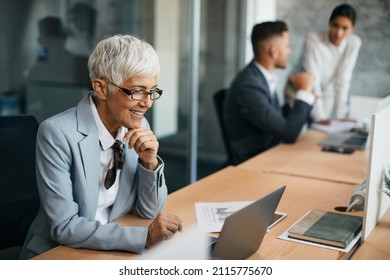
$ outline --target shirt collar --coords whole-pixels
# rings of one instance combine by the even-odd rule
[[[101,120],[99,114],[98,114],[96,106],[93,100],[91,95],[89,98],[90,105],[92,110],[93,116],[98,129],[99,140],[101,144],[103,150],[106,150],[110,148],[115,142],[115,140],[105,126]],[[117,134],[116,139],[120,140],[123,139],[124,135],[125,135],[126,131],[124,127],[122,127],[118,130]]]
[[[255,61],[255,64],[256,66],[261,72],[264,76],[266,80],[270,90],[271,94],[275,92],[276,88],[277,80],[277,76],[270,72],[262,66],[262,65]]]
[[[327,45],[332,49],[339,53],[343,53],[347,45],[348,39],[348,37],[343,40],[338,46],[334,45],[330,40],[329,36],[329,32],[328,31],[324,32],[326,31],[323,32],[323,37]]]

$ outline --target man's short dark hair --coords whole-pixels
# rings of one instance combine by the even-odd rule
[[[349,18],[351,21],[353,25],[355,25],[357,16],[356,13],[355,9],[351,6],[347,4],[343,4],[336,6],[333,10],[329,19],[329,22],[332,22],[335,18],[339,16],[343,16]]]
[[[256,53],[256,51],[258,43],[262,42],[274,36],[282,36],[284,32],[288,31],[288,28],[286,23],[282,21],[269,21],[267,22],[263,22],[255,25],[252,30],[251,40],[254,53]]]

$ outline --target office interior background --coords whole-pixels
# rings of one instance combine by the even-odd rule
[[[34,114],[40,122],[50,115],[75,105],[90,89],[90,85],[82,79],[80,69],[86,69],[85,59],[89,51],[100,39],[113,34],[132,34],[144,39],[155,47],[160,56],[161,70],[158,86],[164,90],[164,96],[156,102],[147,117],[160,141],[160,155],[166,163],[165,169],[168,188],[172,192],[192,182],[223,168],[226,161],[226,157],[212,97],[217,90],[228,87],[236,74],[253,57],[249,39],[252,26],[261,21],[279,19],[288,22],[290,32],[291,54],[288,67],[278,71],[279,78],[278,93],[281,101],[287,76],[299,58],[305,33],[328,28],[328,17],[336,5],[346,2],[355,7],[358,15],[356,34],[362,38],[362,45],[351,83],[350,95],[384,97],[390,94],[390,53],[386,50],[390,43],[390,0],[313,1],[309,0],[84,0],[0,0],[0,114]],[[60,19],[68,35],[65,45],[42,49],[42,40],[37,21],[48,16],[53,16]],[[34,62],[37,58],[51,64],[54,68],[40,75],[34,73]],[[78,59],[69,59],[67,55],[55,55],[55,51],[64,49]],[[72,73],[63,74],[66,68],[75,69]],[[77,2],[88,5],[76,6]]]

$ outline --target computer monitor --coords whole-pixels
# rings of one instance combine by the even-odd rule
[[[371,115],[377,111],[378,105],[382,99],[383,98],[364,96],[353,95],[350,97],[349,112],[349,117],[356,120],[360,123],[365,123],[370,122]]]
[[[389,104],[390,100],[390,95],[383,98],[379,97],[375,97],[363,96],[352,95],[350,98],[349,111],[349,118],[356,120],[358,123],[363,124],[369,122],[371,118],[372,114],[376,112],[385,106]]]
[[[384,167],[390,163],[390,131],[389,127],[390,113],[390,104],[386,104],[377,110],[372,116],[370,134],[370,141],[368,171],[365,205],[365,210],[363,224],[363,241],[367,239],[369,235],[376,225],[379,220],[390,206],[390,198],[383,191],[383,175]]]

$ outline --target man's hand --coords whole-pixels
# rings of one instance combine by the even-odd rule
[[[330,125],[331,123],[331,119],[322,119],[324,120],[320,120],[318,123],[318,124],[325,125]]]
[[[127,132],[123,139],[124,142],[129,141],[127,146],[131,149],[132,147],[138,155],[142,163],[145,168],[151,170],[155,170],[159,165],[157,157],[157,153],[159,146],[159,144],[156,137],[151,130],[144,128],[140,128],[136,129],[132,129]]]
[[[298,90],[304,90],[310,92],[312,91],[314,79],[312,75],[310,73],[304,72],[299,73],[294,75],[294,74],[289,75],[289,78],[294,88]]]
[[[337,120],[340,120],[338,121],[345,122],[351,122],[355,123],[359,122],[355,119],[349,118],[342,118]]]
[[[148,248],[164,240],[168,240],[168,239],[172,238],[177,231],[182,232],[182,222],[177,216],[170,214],[164,213],[160,213],[153,221],[148,228],[148,232],[147,239],[145,247]]]

